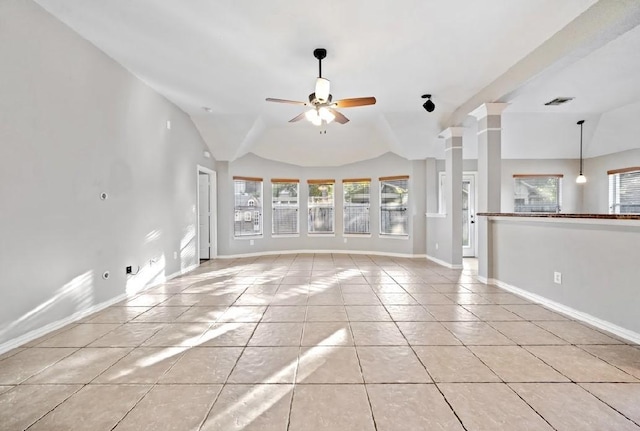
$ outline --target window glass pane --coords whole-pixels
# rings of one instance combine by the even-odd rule
[[[470,212],[469,203],[470,186],[471,184],[469,180],[463,180],[462,185],[462,239],[463,247],[470,247],[470,229],[469,220]]]
[[[370,234],[370,181],[364,181],[362,182],[343,182],[344,206],[344,234]]]
[[[560,178],[556,176],[537,176],[533,177],[520,177],[514,178],[514,212],[550,212],[554,213],[560,211]]]
[[[272,206],[273,210],[272,227],[272,232],[274,235],[299,234],[299,202],[298,198],[299,192],[299,184],[292,182],[290,183],[272,183]]]
[[[334,184],[309,184],[308,219],[308,233],[334,233]]]
[[[380,181],[380,188],[381,216],[380,223],[380,230],[381,234],[399,235],[408,235],[408,180],[402,178],[402,180]]]
[[[631,171],[633,172],[618,173],[609,175],[609,205],[610,213],[615,214],[619,214],[640,213],[640,171]]]
[[[234,237],[262,235],[262,181],[234,180]]]

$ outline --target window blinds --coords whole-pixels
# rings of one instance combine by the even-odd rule
[[[633,167],[608,171],[609,187],[609,213],[614,214],[621,214],[640,213],[640,167]]]

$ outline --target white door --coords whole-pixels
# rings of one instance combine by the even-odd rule
[[[462,231],[463,253],[463,257],[475,257],[476,253],[475,246],[476,240],[475,217],[476,219],[475,206],[475,174],[464,174],[462,184],[462,219],[463,227]]]
[[[211,247],[211,231],[210,233],[211,219],[210,187],[211,187],[209,174],[200,172],[198,176],[198,183],[199,205],[198,209],[199,213],[199,247],[200,259],[210,259],[211,255],[210,249]]]

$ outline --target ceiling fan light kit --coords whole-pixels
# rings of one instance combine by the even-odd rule
[[[318,48],[313,51],[314,56],[319,62],[319,72],[315,84],[314,93],[309,95],[309,102],[303,102],[281,99],[267,98],[266,101],[270,102],[294,104],[311,107],[311,109],[293,118],[288,122],[297,122],[304,118],[316,126],[320,126],[328,124],[334,121],[341,124],[347,123],[349,119],[334,108],[345,108],[372,105],[376,103],[375,97],[367,97],[343,99],[333,102],[333,98],[330,92],[330,81],[322,76],[322,59],[326,58],[327,52],[325,48]]]

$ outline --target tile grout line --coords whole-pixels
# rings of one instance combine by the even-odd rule
[[[463,429],[463,430],[467,431],[467,429],[460,417],[442,391],[438,384],[435,380],[425,364],[415,350],[414,346],[410,343],[406,336],[402,331],[398,325],[396,320],[392,316],[392,320],[398,330],[405,340],[418,361],[422,366],[430,379],[433,382],[434,386],[440,394],[442,398],[456,418]],[[452,335],[457,339],[453,333]]]
[[[234,364],[227,375],[224,381],[221,385],[220,389],[217,393],[199,425],[197,429],[200,431],[206,422],[213,409],[220,397],[227,384],[230,377],[237,366],[240,359],[243,355],[247,348],[249,342],[255,333],[258,327],[259,322],[257,322],[251,334],[248,338],[240,353],[236,359]],[[227,309],[231,308],[253,283],[253,281],[250,285],[246,286],[242,293],[236,298],[234,302],[229,305]],[[212,326],[218,322],[222,315],[211,325]]]
[[[299,341],[298,354],[296,360],[297,361],[294,373],[292,385],[291,398],[289,403],[288,416],[287,415],[286,431],[289,431],[291,424],[291,420],[293,404],[295,393],[297,386],[297,378],[299,370],[300,364],[300,359],[302,351],[302,341],[304,337],[304,331],[305,333],[308,311],[309,290],[306,292],[307,299],[305,307],[305,314]]]
[[[629,417],[625,414],[617,409],[615,407],[596,395],[579,383],[576,383],[576,385],[601,402],[606,405],[619,414],[637,426],[640,427],[640,421],[637,422]],[[633,384],[635,383],[630,383]]]

